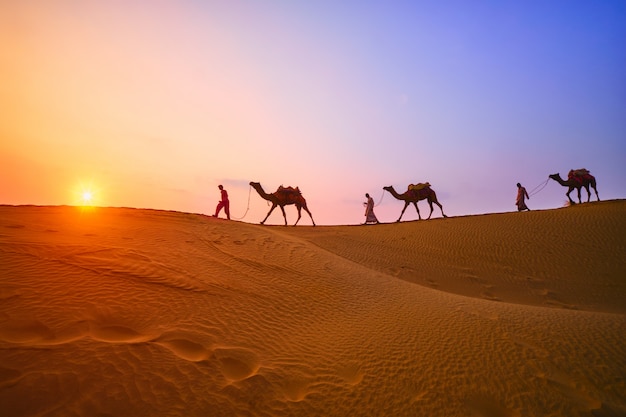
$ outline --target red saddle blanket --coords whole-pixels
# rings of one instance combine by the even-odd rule
[[[590,171],[584,168],[580,168],[582,169],[570,170],[568,174],[568,179],[572,179],[582,184],[585,179],[589,179],[593,177],[590,175]]]

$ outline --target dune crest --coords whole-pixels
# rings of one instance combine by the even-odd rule
[[[553,210],[462,217],[369,226],[320,226],[312,228],[255,225],[184,213],[101,207],[87,212],[71,207],[0,206],[0,406],[3,416],[136,415],[189,416],[224,415],[373,416],[468,416],[625,415],[626,335],[626,257],[626,200],[591,203]]]

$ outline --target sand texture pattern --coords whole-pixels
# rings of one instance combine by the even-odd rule
[[[0,206],[0,414],[4,416],[430,416],[625,416],[626,408],[626,200],[614,200],[552,210],[481,215],[368,226],[263,226],[184,213],[137,209],[18,206]]]

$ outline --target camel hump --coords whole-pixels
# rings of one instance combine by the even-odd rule
[[[570,170],[568,174],[568,178],[577,177],[582,177],[590,175],[590,171],[584,168],[582,168],[580,169]]]
[[[299,187],[296,186],[295,188],[291,186],[285,187],[281,185],[280,185],[277,190],[277,192],[286,194],[290,194],[301,195],[301,193]]]
[[[420,190],[431,186],[429,182],[427,182],[423,183],[411,184],[408,186],[408,191],[418,191]]]

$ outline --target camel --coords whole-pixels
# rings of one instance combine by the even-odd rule
[[[301,211],[302,207],[310,216],[314,227],[315,223],[311,213],[307,207],[307,204],[298,187],[293,188],[291,187],[284,187],[280,186],[277,191],[271,194],[266,193],[258,182],[250,182],[250,184],[258,193],[262,198],[272,203],[272,207],[267,214],[264,220],[259,223],[264,224],[267,219],[275,208],[279,205],[285,220],[285,225],[287,225],[287,221],[284,206],[293,204],[296,206],[298,213],[298,218],[293,226],[296,226],[301,217]]]
[[[570,178],[566,181],[561,178],[559,173],[554,174],[548,176],[557,182],[562,186],[568,187],[566,194],[571,204],[575,204],[575,203],[570,196],[570,194],[575,188],[577,191],[579,203],[581,203],[581,188],[584,187],[588,194],[588,202],[590,202],[590,198],[591,194],[589,189],[590,185],[594,190],[596,194],[597,200],[600,201],[597,189],[596,188],[596,179],[591,174],[587,174],[583,176],[578,177],[582,180],[580,181],[574,178]]]
[[[383,187],[383,189],[391,193],[396,199],[405,201],[404,207],[397,221],[399,223],[406,209],[410,203],[413,203],[417,211],[419,220],[421,220],[421,215],[417,203],[418,201],[426,199],[430,207],[430,212],[428,219],[431,217],[433,210],[433,203],[437,204],[440,208],[444,218],[447,217],[443,211],[442,205],[438,202],[435,191],[430,188],[430,184],[419,190],[415,190],[407,191],[402,194],[398,194],[392,186]]]

